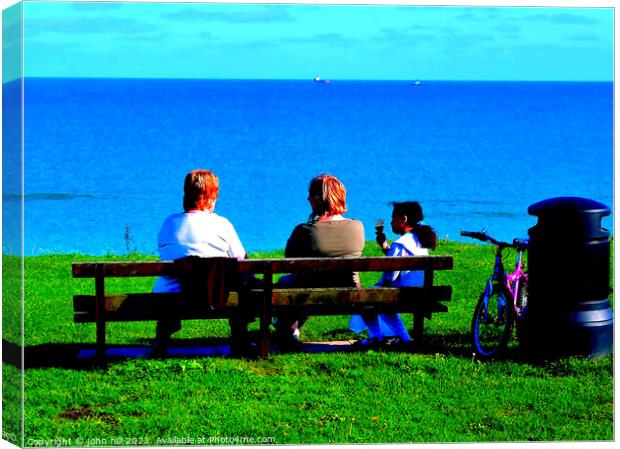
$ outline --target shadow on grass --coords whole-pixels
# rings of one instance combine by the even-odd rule
[[[442,354],[470,358],[472,357],[471,336],[465,332],[454,332],[447,334],[424,334],[424,341],[418,344],[414,344],[412,348],[413,352],[425,354]],[[326,332],[321,333],[321,339],[331,340],[338,339],[349,338],[349,336],[354,335],[349,329],[333,329]]]
[[[52,367],[81,370],[99,367],[96,355],[96,344],[50,343],[24,347],[23,356],[19,345],[2,340],[3,362],[21,369],[31,369]],[[230,356],[230,350],[228,339],[220,338],[209,339],[175,340],[168,349],[168,358],[189,358],[215,356]],[[144,345],[137,344],[131,345],[118,345],[110,344],[106,345],[106,360],[111,362],[141,358],[152,358],[150,342],[146,341]]]
[[[52,343],[28,346],[24,347],[23,356],[20,346],[3,340],[3,363],[9,364],[21,369],[51,368],[51,367],[80,370],[87,370],[97,368],[101,366],[96,356],[96,344],[74,344]],[[184,359],[210,357],[237,357],[231,355],[229,340],[225,338],[205,338],[188,340],[174,339],[168,347],[166,356],[153,356],[150,343],[129,345],[118,345],[110,344],[106,345],[106,362],[111,363],[135,359],[168,359],[179,358]],[[327,342],[303,342],[298,352],[344,352],[352,345],[350,340]],[[269,354],[276,354],[290,351],[283,351],[275,345],[271,345]]]
[[[101,367],[97,362],[95,344],[50,343],[24,347],[23,356],[20,346],[3,340],[3,362],[19,368],[31,369],[55,367],[68,369],[87,370]],[[442,354],[458,358],[472,359],[473,355],[469,340],[469,335],[465,333],[452,333],[444,335],[428,334],[424,341],[403,347],[381,348],[386,352],[408,352],[425,355]],[[168,349],[166,358],[232,357],[228,338],[205,338],[201,339],[174,339]],[[106,345],[106,359],[110,363],[141,358],[145,359],[154,358],[151,353],[150,340],[143,340],[139,344],[129,345]],[[348,352],[360,352],[365,350],[352,344],[353,340],[303,342],[296,352],[307,353]],[[519,362],[533,362],[525,357],[516,350],[510,350],[501,358]],[[292,351],[282,351],[273,343],[270,347],[270,354],[276,354]],[[342,337],[342,331],[336,330],[332,334]]]

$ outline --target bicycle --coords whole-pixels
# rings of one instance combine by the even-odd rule
[[[471,327],[472,331],[472,341],[475,352],[481,359],[488,359],[496,356],[504,351],[512,335],[513,328],[516,324],[518,338],[520,341],[523,321],[527,313],[527,303],[528,275],[524,270],[522,256],[528,246],[528,241],[515,238],[511,244],[499,241],[488,235],[486,231],[478,232],[461,231],[461,235],[496,245],[494,270],[492,275],[488,280],[474,311]],[[506,274],[503,263],[503,251],[509,248],[515,249],[517,253],[515,268],[513,272]]]

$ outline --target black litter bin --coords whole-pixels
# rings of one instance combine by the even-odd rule
[[[610,209],[604,205],[592,200],[576,197],[559,197],[542,201],[528,207],[528,213],[538,217],[537,225],[529,229],[530,242],[528,252],[529,292],[527,315],[525,319],[522,343],[528,354],[547,357],[574,355],[595,358],[607,355],[612,351],[613,339],[613,314],[609,303],[610,283],[610,251],[609,232],[600,225],[603,217],[610,215]]]

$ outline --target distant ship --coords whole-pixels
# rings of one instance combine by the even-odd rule
[[[314,82],[317,83],[323,83],[327,84],[331,83],[331,80],[327,79],[328,80],[322,80],[318,75],[314,77]]]
[[[418,86],[422,84],[422,83],[419,79],[414,82],[410,84],[412,85],[417,86]]]

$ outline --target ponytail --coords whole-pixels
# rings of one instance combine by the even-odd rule
[[[422,247],[434,250],[437,245],[437,236],[434,230],[431,226],[427,225],[422,225],[418,223],[413,226],[412,232],[417,236],[419,242]]]

